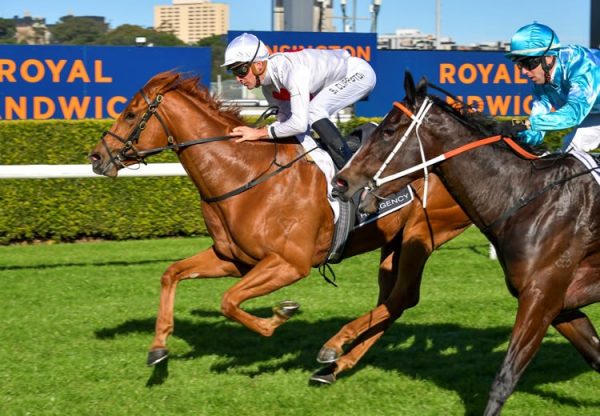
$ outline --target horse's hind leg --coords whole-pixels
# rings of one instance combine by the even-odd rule
[[[600,373],[600,339],[594,327],[588,317],[578,309],[576,310],[563,311],[559,315],[553,322],[553,326],[566,338],[567,338],[583,357],[590,366]]]
[[[492,384],[488,401],[484,414],[486,416],[499,415],[505,402],[514,390],[519,379],[539,348],[550,324],[559,315],[562,302],[560,290],[554,291],[550,288],[553,284],[558,287],[556,283],[558,279],[549,278],[545,281],[545,285],[533,285],[517,297],[519,301],[516,319],[513,329],[507,353],[500,369],[496,375]]]
[[[595,303],[600,301],[600,281],[597,276],[600,271],[596,266],[595,268],[583,267],[579,269],[569,287],[566,294],[564,302],[565,308],[557,317],[552,324],[564,337],[568,339],[592,368],[600,373],[600,338],[592,323],[584,313],[577,308],[579,307]]]
[[[382,304],[389,296],[395,285],[398,276],[396,251],[388,245],[381,248],[379,275],[378,283],[379,285],[379,294],[377,303],[377,307],[366,314],[343,326],[337,333],[324,344],[318,354],[317,361],[323,363],[330,363],[336,361],[342,357],[344,345],[350,343],[360,335],[371,327],[387,320],[390,316],[386,307]],[[365,353],[369,346],[360,354],[359,358]]]
[[[161,290],[159,306],[155,329],[155,335],[148,356],[147,365],[154,365],[165,359],[168,354],[166,343],[168,336],[172,333],[174,325],[173,309],[177,284],[182,280],[193,278],[235,276],[240,276],[240,271],[235,264],[218,256],[212,247],[207,249],[191,257],[172,264],[164,273],[161,278]]]

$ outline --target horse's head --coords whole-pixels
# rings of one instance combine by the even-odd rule
[[[178,73],[169,71],[154,76],[130,101],[111,128],[103,134],[101,139],[89,156],[95,173],[115,177],[121,168],[142,162],[146,156],[158,153],[168,148],[175,150],[182,148],[181,143],[192,139],[199,134],[221,136],[237,125],[243,124],[237,108],[222,108],[222,103],[210,94],[208,88],[198,84],[198,77],[183,77]]]
[[[98,174],[113,177],[117,175],[119,169],[143,161],[143,150],[164,146],[171,135],[162,116],[159,115],[159,109],[164,96],[164,88],[173,84],[180,75],[168,72],[155,76],[131,98],[125,109],[119,116],[109,130],[104,132],[99,142],[89,156],[94,172]]]
[[[402,103],[396,103],[392,109],[351,160],[333,179],[334,192],[344,199],[349,199],[358,191],[364,188],[372,192],[376,189],[379,195],[387,195],[400,189],[424,173],[420,170],[394,182],[384,185],[380,188],[379,178],[414,165],[420,163],[421,157],[419,149],[419,141],[425,141],[426,122],[421,126],[421,120],[415,121],[416,117],[426,118],[430,116],[424,106],[428,106],[427,91],[427,82],[423,78],[416,86],[410,73],[405,74],[405,85],[406,97]],[[360,209],[367,212],[373,211],[375,205],[374,198],[368,197],[367,193],[363,193]],[[419,139],[417,139],[417,128]]]

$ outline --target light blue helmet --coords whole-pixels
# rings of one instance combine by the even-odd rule
[[[531,57],[556,54],[556,49],[560,48],[560,42],[558,37],[550,27],[536,22],[522,27],[514,34],[511,40],[510,52],[505,56],[513,60],[521,57]]]

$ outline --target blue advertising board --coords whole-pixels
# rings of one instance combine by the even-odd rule
[[[370,33],[275,32],[248,31],[261,39],[272,53],[293,51],[307,48],[330,49],[346,49],[354,56],[358,56],[370,62],[377,75],[377,84],[369,97],[356,103],[355,112],[356,116],[377,117],[385,115],[390,109],[394,101],[401,100],[404,96],[403,83],[405,70],[411,71],[416,81],[422,77],[452,93],[461,100],[477,106],[480,110],[495,116],[515,115],[517,116],[530,114],[531,86],[515,65],[504,57],[504,52],[470,51],[382,50],[378,50],[376,34]],[[232,31],[228,33],[229,41],[242,33],[241,31]]]
[[[346,49],[352,56],[356,56],[364,59],[374,65],[377,53],[377,37],[375,33],[346,33],[324,32],[293,32],[271,31],[247,31],[258,37],[267,47],[271,53],[288,52],[296,51],[304,49]],[[239,31],[230,31],[228,34],[228,42],[245,32]]]
[[[55,46],[0,45],[0,120],[35,119],[51,119],[114,118],[122,111],[129,98],[153,76],[165,70],[175,70],[200,76],[203,85],[210,85],[211,48],[187,47]],[[388,112],[393,102],[404,97],[403,85],[404,71],[410,70],[416,80],[424,77],[467,102],[492,115],[529,115],[531,99],[529,82],[511,62],[505,58],[503,52],[391,50],[377,50],[377,38],[375,33],[334,33],[249,31],[259,37],[273,53],[294,51],[306,48],[331,49],[346,49],[353,55],[369,61],[377,73],[377,85],[367,99],[359,101],[354,108],[357,116],[380,117]],[[230,41],[242,31],[232,31],[227,34]]]
[[[512,62],[505,58],[504,52],[460,51],[378,50],[374,68],[377,75],[377,84],[368,101],[356,103],[356,114],[369,117],[382,116],[390,110],[394,101],[400,101],[405,95],[403,84],[405,71],[410,71],[416,83],[422,77],[451,93],[462,101],[475,105],[482,111],[494,116],[504,116],[508,115],[521,116],[529,114],[531,105],[531,85],[528,80]]]
[[[129,100],[150,78],[163,71],[172,70],[200,77],[202,83],[210,86],[211,48],[185,47],[62,46],[0,45],[0,120],[42,119],[116,118]]]

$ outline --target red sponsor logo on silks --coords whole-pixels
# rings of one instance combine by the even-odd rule
[[[275,91],[274,90],[272,94],[274,98],[280,101],[290,101],[290,93],[287,89],[283,88],[281,88],[279,92]],[[312,100],[314,98],[315,94],[310,94],[310,98],[308,99]]]

